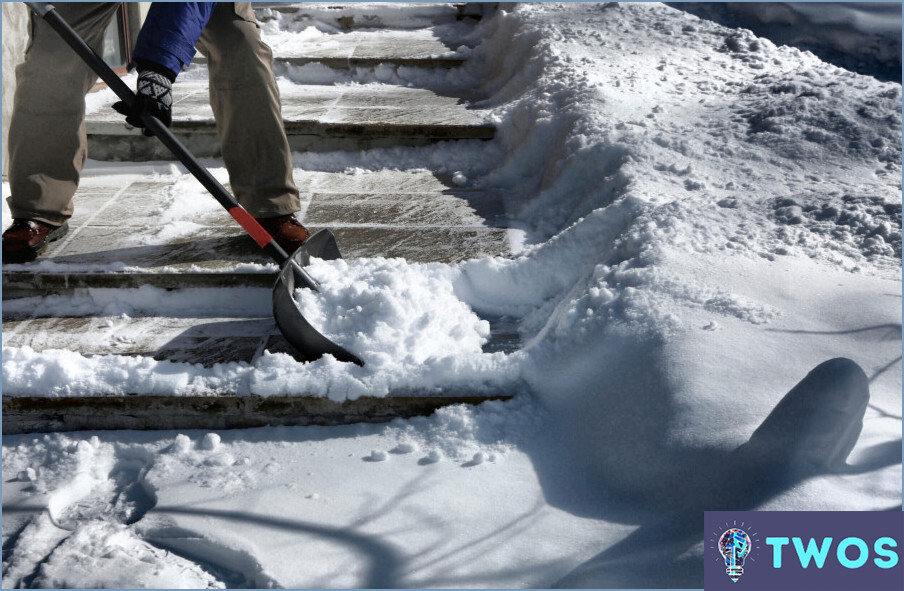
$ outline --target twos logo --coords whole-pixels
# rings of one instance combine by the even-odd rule
[[[709,533],[704,566],[704,583],[707,590],[729,589],[739,591],[743,588],[798,591],[848,589],[904,591],[904,573],[899,554],[904,535],[904,512],[706,512],[704,525]]]
[[[832,537],[823,538],[819,546],[815,538],[810,538],[805,548],[802,538],[796,537],[790,539],[786,537],[767,537],[765,543],[773,547],[773,568],[780,569],[783,565],[783,548],[791,542],[802,567],[807,569],[812,562],[818,568],[823,568],[831,552],[834,541]],[[870,547],[866,540],[854,536],[843,538],[837,545],[834,555],[840,565],[849,569],[858,569],[864,567],[870,559]],[[872,561],[878,568],[887,569],[893,568],[898,564],[899,558],[895,549],[898,545],[896,539],[886,536],[875,539],[872,546],[876,556]]]
[[[746,559],[750,553],[752,544],[751,538],[744,530],[737,528],[729,528],[719,537],[718,544],[718,549],[725,561],[726,573],[731,580],[736,582],[743,573],[743,569]]]

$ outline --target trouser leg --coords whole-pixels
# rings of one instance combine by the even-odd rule
[[[291,152],[283,125],[279,94],[272,66],[272,51],[261,39],[260,29],[254,17],[250,3],[219,3],[202,35],[196,48],[207,57],[210,80],[210,101],[217,124],[225,165],[228,171],[233,192],[240,204],[256,217],[271,217],[300,211],[298,191],[292,178]]]
[[[8,199],[12,217],[34,219],[59,226],[73,214],[72,198],[78,186],[79,177],[87,156],[87,140],[85,126],[85,96],[97,80],[97,76],[43,19],[31,16],[29,44],[24,62],[15,69],[17,83],[9,131],[9,176],[11,195]],[[104,33],[117,8],[117,3],[66,3],[55,3],[56,10],[96,52],[102,53]]]

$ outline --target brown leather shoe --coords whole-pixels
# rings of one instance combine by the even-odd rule
[[[34,260],[38,254],[45,250],[49,243],[59,239],[67,233],[69,228],[68,223],[64,223],[58,227],[39,221],[27,219],[15,219],[12,225],[2,234],[2,259],[4,263],[19,263]]]
[[[310,238],[310,234],[306,228],[297,220],[294,214],[289,214],[280,216],[267,218],[256,218],[261,225],[290,256],[293,253],[300,247]]]

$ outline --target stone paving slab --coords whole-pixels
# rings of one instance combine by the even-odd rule
[[[4,265],[2,282],[5,299],[38,295],[61,294],[84,288],[134,288],[146,285],[165,289],[227,287],[273,287],[277,270],[275,264],[270,266],[271,272],[236,268],[243,263],[270,264],[269,259],[262,255],[253,242],[244,235],[137,248],[116,248],[115,239],[127,232],[118,228],[103,232],[88,227],[65,253],[49,253],[40,259],[54,262],[53,269],[34,264]],[[373,257],[402,258],[416,263],[440,262],[455,263],[484,256],[507,256],[510,250],[505,229],[485,227],[403,227],[327,224],[335,235],[345,258]],[[120,270],[98,271],[89,269],[123,262]],[[111,240],[103,249],[92,241],[99,239]],[[321,228],[317,225],[309,224],[313,232]]]
[[[308,183],[304,189],[311,199],[305,215],[307,221],[321,223],[339,223],[353,219],[363,223],[369,222],[399,225],[409,224],[419,226],[438,224],[449,226],[472,226],[506,227],[504,204],[506,195],[501,191],[479,190],[457,186],[451,178],[426,171],[404,171],[387,169],[374,172],[364,172],[345,174],[306,172],[304,178]],[[381,207],[391,211],[380,211]]]
[[[458,190],[450,178],[446,178],[425,170],[400,170],[388,168],[374,171],[357,171],[346,174],[318,171],[304,171],[295,182],[305,182],[304,189],[311,192],[324,193],[361,193],[384,194],[439,193]]]
[[[317,193],[312,196],[312,200],[305,213],[305,219],[307,223],[318,226],[342,225],[352,215],[367,224],[418,226],[430,226],[463,225],[486,226],[486,218],[479,216],[472,206],[463,198],[444,195],[404,194],[393,196],[378,194],[325,194]]]
[[[386,85],[361,85],[339,86],[283,84],[280,88],[284,122],[293,151],[311,150],[362,149],[400,145],[416,146],[444,140],[488,140],[495,137],[495,128],[480,111],[471,109],[460,99],[435,93],[429,90]],[[113,100],[88,114],[86,121],[91,157],[100,160],[142,161],[149,160],[171,160],[172,156],[158,140],[146,137],[138,130],[127,125],[111,107]],[[171,129],[196,157],[219,157],[219,145],[205,81],[187,81],[174,84],[174,119]]]
[[[345,258],[356,258],[360,256],[373,256],[373,244],[381,244],[381,256],[389,258],[403,258],[410,262],[423,263],[434,262],[436,258],[455,263],[478,257],[506,255],[508,251],[505,230],[493,228],[436,228],[426,231],[418,229],[332,226],[332,230],[342,248]]]
[[[84,355],[123,355],[148,356],[157,359],[211,366],[217,363],[240,362],[251,362],[265,352],[287,352],[291,350],[279,332],[272,317],[262,318],[215,317],[211,318],[153,317],[136,318],[106,317],[70,317],[3,319],[3,346],[30,347],[36,351],[59,349],[77,351]],[[261,298],[266,302],[270,295],[262,289]]]
[[[146,284],[164,288],[272,285],[276,268],[270,261],[229,215],[210,198],[210,209],[197,211],[190,220],[173,220],[174,225],[162,226],[159,221],[173,197],[173,180],[165,178],[122,180],[114,176],[107,179],[87,179],[76,195],[70,233],[50,246],[35,263],[3,266],[4,298],[41,293],[59,293],[79,287],[135,287]],[[314,231],[326,227],[334,230],[345,258],[378,256],[401,257],[414,262],[457,262],[475,257],[509,254],[501,194],[460,188],[428,172],[389,170],[357,174],[298,171],[296,175],[303,199],[302,221]]]

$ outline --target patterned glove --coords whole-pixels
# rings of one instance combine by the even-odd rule
[[[175,77],[150,69],[139,69],[136,96],[132,109],[128,108],[125,103],[121,101],[114,104],[113,109],[126,116],[126,122],[131,126],[144,129],[145,136],[153,136],[151,130],[146,129],[141,116],[146,113],[153,116],[169,127],[172,121],[172,83]]]

